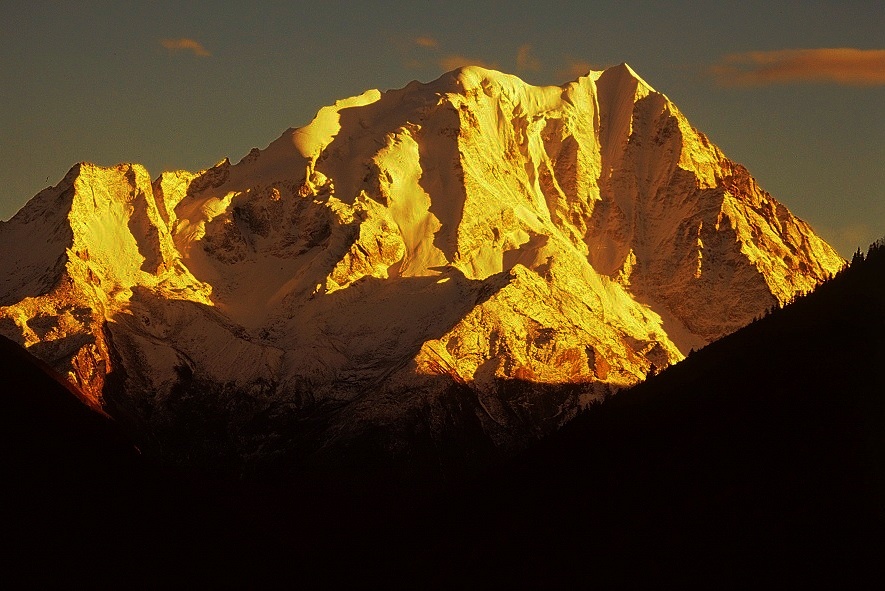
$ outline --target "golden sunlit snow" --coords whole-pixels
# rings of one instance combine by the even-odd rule
[[[291,131],[232,165],[227,159],[202,173],[165,172],[153,184],[142,166],[125,164],[108,168],[79,163],[56,187],[43,191],[0,230],[3,272],[0,276],[0,330],[67,375],[101,407],[105,377],[118,369],[138,408],[162,409],[185,369],[202,383],[223,385],[263,405],[283,401],[297,408],[322,399],[348,401],[373,388],[391,399],[424,389],[433,397],[429,376],[471,386],[491,420],[502,424],[509,417],[496,395],[499,379],[584,384],[581,403],[642,379],[652,366],[663,367],[820,282],[844,264],[834,251],[692,126],[671,102],[623,64],[558,87],[534,87],[513,76],[477,67],[463,67],[432,82],[381,93],[373,90],[321,109],[311,125]]]

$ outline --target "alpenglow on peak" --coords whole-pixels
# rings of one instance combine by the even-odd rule
[[[39,193],[11,220],[0,225],[0,331],[52,365],[83,391],[90,404],[119,419],[148,449],[172,461],[241,465],[242,461],[319,461],[369,446],[378,457],[419,461],[469,447],[480,458],[554,430],[587,403],[643,379],[651,367],[663,367],[821,282],[844,264],[836,252],[694,128],[672,102],[623,64],[558,86],[534,87],[511,75],[476,67],[460,68],[428,83],[413,82],[398,90],[367,92],[320,109],[315,119],[233,164],[227,160],[200,172],[165,172],[153,180],[137,163],[106,167],[79,163],[58,184]]]

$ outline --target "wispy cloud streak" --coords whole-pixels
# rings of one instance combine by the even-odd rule
[[[523,44],[518,49],[516,59],[516,64],[518,69],[524,71],[540,71],[542,66],[541,63],[532,53],[532,46],[529,44]]]
[[[826,48],[822,49],[790,49],[771,51],[755,51],[725,55],[720,62],[710,67],[710,72],[720,86],[754,86],[795,83],[826,83],[861,86],[885,85],[885,50],[866,50],[851,48]]]
[[[439,47],[439,42],[435,38],[427,36],[419,36],[413,39],[414,44],[420,47],[429,48],[433,49]]]
[[[165,48],[171,52],[182,51],[191,51],[195,55],[199,57],[208,57],[212,55],[201,43],[193,39],[185,38],[180,38],[176,39],[161,39],[160,44]]]
[[[590,71],[602,69],[601,67],[595,66],[587,61],[579,60],[569,60],[565,67],[557,71],[557,75],[563,78],[574,79],[582,76],[586,76]]]
[[[458,54],[450,54],[439,59],[439,65],[446,71],[453,70],[465,66],[478,66],[490,69],[497,69],[496,65],[476,58],[472,58]]]

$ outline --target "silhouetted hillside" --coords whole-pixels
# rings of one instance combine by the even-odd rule
[[[208,530],[209,521],[195,512],[197,487],[159,469],[144,458],[112,421],[80,403],[77,392],[50,369],[9,340],[0,337],[0,374],[3,380],[0,392],[0,429],[2,433],[2,472],[4,500],[1,512],[6,549],[3,554],[4,578],[9,582],[38,588],[48,583],[74,584],[81,582],[124,584],[145,565],[186,546],[194,531]],[[171,551],[157,552],[166,545]]]
[[[427,554],[436,562],[441,551],[468,570],[492,573],[493,580],[541,585],[557,581],[625,581],[671,577],[708,586],[739,582],[830,582],[853,588],[867,575],[880,576],[885,554],[885,291],[885,248],[879,245],[817,291],[690,356],[687,360],[587,412],[470,494],[469,519],[449,528],[446,540]],[[449,522],[467,513],[457,508]]]

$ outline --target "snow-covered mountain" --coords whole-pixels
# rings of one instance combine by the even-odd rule
[[[379,457],[482,456],[548,432],[572,417],[578,406],[642,379],[652,366],[663,367],[817,284],[844,264],[839,255],[692,126],[671,102],[623,64],[558,87],[534,87],[511,75],[475,67],[460,68],[426,84],[417,82],[383,93],[373,90],[322,108],[309,126],[288,130],[264,150],[255,149],[235,165],[226,160],[203,172],[163,172],[154,182],[142,166],[76,164],[59,184],[41,192],[0,229],[0,331],[67,375],[91,405],[121,420],[147,446],[175,461],[232,463],[333,457],[355,446]]]

